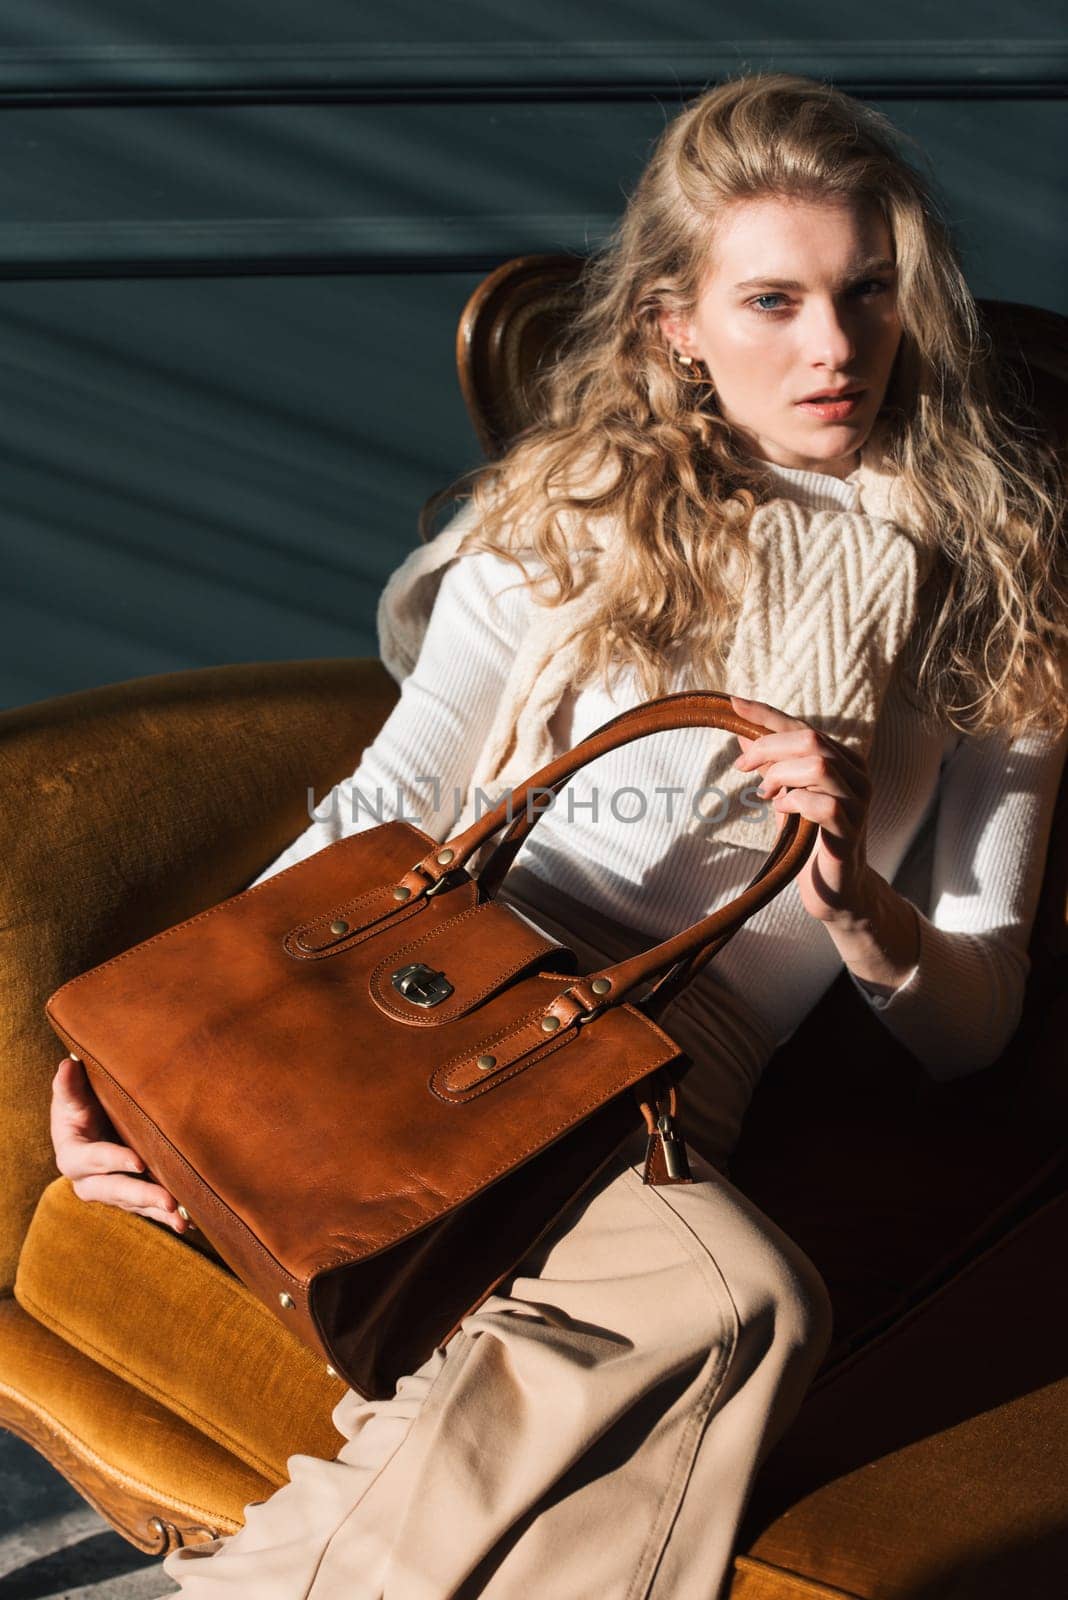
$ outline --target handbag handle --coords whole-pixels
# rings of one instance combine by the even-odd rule
[[[493,898],[528,832],[549,805],[527,808],[527,795],[536,788],[557,794],[577,771],[601,755],[651,733],[697,726],[718,728],[753,739],[769,730],[736,714],[726,694],[706,689],[669,694],[626,710],[530,776],[484,816],[418,861],[399,882],[411,894],[434,894],[446,879],[452,879],[490,838],[509,822],[508,830],[476,877],[480,900]],[[654,1017],[755,912],[770,901],[801,870],[816,841],[817,825],[795,813],[785,813],[782,827],[765,859],[746,887],[733,900],[676,935],[618,963],[574,980],[549,1009],[565,1025],[580,1014],[591,1015],[624,1000],[633,988],[661,974],[659,980],[637,1004],[646,1014]]]
[[[637,1004],[650,1016],[659,1016],[674,997],[728,941],[748,917],[744,917],[737,925],[706,943],[703,948],[674,963]],[[534,809],[525,804],[477,875],[481,897],[493,898],[529,832],[550,804],[538,807],[536,799]],[[645,707],[628,709],[598,728],[583,744],[600,738],[606,731],[633,720],[639,711],[645,711],[650,706],[689,698],[694,692],[721,701],[720,712],[732,724],[729,730],[753,738],[769,730],[752,723],[734,713],[729,696],[713,691],[689,691],[645,703]],[[775,850],[790,841],[780,833],[770,854],[746,887],[750,887],[759,882],[776,862]],[[570,779],[573,771],[539,787],[558,795]],[[584,765],[595,758],[591,753],[579,765]],[[645,729],[630,737],[643,737]],[[535,784],[536,774],[530,781],[530,788]]]

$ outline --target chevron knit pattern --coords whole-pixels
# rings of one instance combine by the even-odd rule
[[[884,467],[881,431],[876,429],[862,452],[858,478],[862,511],[817,509],[780,496],[757,508],[748,531],[753,562],[722,682],[706,686],[764,702],[800,718],[866,755],[894,663],[910,631],[928,557],[896,508],[897,481]],[[536,608],[536,618],[515,657],[489,733],[474,762],[472,780],[454,831],[459,833],[488,808],[477,792],[496,799],[518,786],[555,756],[548,725],[571,681],[572,643],[599,608],[597,545],[576,591],[564,605]],[[379,602],[377,619],[381,660],[399,683],[413,669],[441,579],[472,523],[470,502],[431,541],[414,549],[389,579]],[[704,797],[703,815],[690,816],[691,831],[713,831],[717,840],[769,850],[779,826],[779,813],[753,797],[754,777],[732,767],[738,747],[733,735],[716,730],[709,733],[710,755],[704,782],[722,792]],[[611,528],[599,535],[601,550],[610,548]]]
[[[757,509],[749,526],[753,564],[725,670],[725,689],[786,711],[866,756],[891,671],[915,620],[922,551],[892,522],[857,512],[810,509],[781,498]],[[714,831],[715,840],[769,850],[779,826],[779,814],[752,797],[753,774],[733,768],[738,746],[732,734],[711,732],[712,755],[703,781],[723,793],[707,795],[701,807],[710,822],[694,818],[691,831]],[[750,790],[749,806],[741,802],[742,791]]]

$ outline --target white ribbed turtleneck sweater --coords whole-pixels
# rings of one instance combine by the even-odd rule
[[[1029,961],[1026,952],[1041,884],[1052,814],[1068,738],[1031,733],[1014,742],[925,733],[899,692],[895,673],[881,708],[867,762],[873,788],[867,851],[872,867],[919,908],[920,960],[889,998],[853,978],[890,1032],[938,1079],[963,1075],[997,1059],[1018,1022]],[[531,831],[498,896],[575,951],[587,970],[622,958],[683,929],[739,893],[766,853],[688,831],[686,814],[702,763],[706,730],[685,729],[654,734],[599,758],[579,772]],[[316,820],[254,881],[259,882],[349,834],[403,814],[439,840],[449,837],[474,754],[487,736],[511,662],[535,611],[515,565],[488,551],[455,560],[443,576],[414,670],[404,679],[399,700],[356,768],[316,809]],[[754,1086],[771,1053],[789,1037],[841,970],[840,956],[822,924],[805,912],[793,882],[747,923],[666,1010],[662,1024],[694,1062],[681,1087],[683,1130],[705,1157],[725,1170]],[[607,693],[599,686],[567,694],[550,724],[555,754],[574,745],[642,697],[629,671]],[[780,496],[816,510],[858,508],[857,473],[846,479],[779,466],[772,470]],[[682,668],[674,688],[691,688]]]

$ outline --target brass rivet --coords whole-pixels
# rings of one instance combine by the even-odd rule
[[[560,1019],[553,1015],[546,1015],[541,1020],[541,1028],[548,1033],[555,1032],[560,1026]]]
[[[180,1205],[177,1208],[178,1217],[187,1222],[191,1221],[190,1214],[184,1206]]]
[[[403,901],[410,897],[411,891],[407,886],[396,886],[393,890],[393,897],[399,901]]]
[[[602,994],[611,990],[611,981],[606,978],[596,978],[591,984],[592,991],[597,994]]]
[[[325,1369],[328,1376],[332,1378],[338,1378],[339,1374],[332,1365],[327,1364]]]
[[[484,1054],[477,1057],[477,1065],[480,1070],[491,1070],[496,1064],[496,1057],[491,1054]]]
[[[281,1307],[286,1310],[294,1309],[295,1303],[294,1299],[286,1292],[279,1293],[279,1302]]]
[[[345,920],[338,919],[331,922],[329,926],[329,931],[336,935],[341,935],[347,932],[349,928],[349,924]]]
[[[439,864],[446,865],[451,862],[454,856],[454,852],[451,848],[447,848],[437,854],[436,859]]]

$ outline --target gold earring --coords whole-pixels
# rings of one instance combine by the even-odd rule
[[[715,393],[710,376],[704,368],[704,363],[671,347],[671,354],[680,367],[688,369],[680,372],[676,367],[676,374],[682,381],[692,384],[699,384],[708,388]]]

